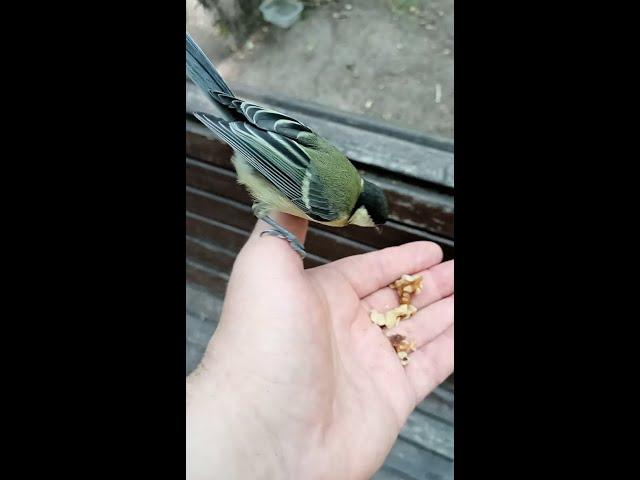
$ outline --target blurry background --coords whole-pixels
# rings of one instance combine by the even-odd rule
[[[260,7],[264,0],[187,0],[187,30],[198,42],[239,97],[288,113],[312,128],[343,150],[365,177],[382,187],[390,203],[390,220],[379,234],[354,226],[338,229],[312,224],[307,235],[305,267],[312,267],[343,257],[418,240],[433,240],[443,247],[445,259],[454,257],[453,60],[453,0],[325,0],[298,2],[281,0],[272,3],[304,5],[304,9],[287,29],[264,20]],[[187,81],[186,156],[186,325],[186,374],[194,370],[216,328],[232,263],[255,223],[246,191],[238,185],[230,161],[231,151],[188,113],[211,108],[205,95]],[[406,423],[381,469],[374,475],[374,480],[453,479],[454,382],[452,376],[419,404]]]
[[[453,140],[453,65],[454,43],[453,0],[320,0],[300,2],[305,6],[299,18],[290,28],[283,29],[265,21],[259,7],[263,0],[187,0],[187,29],[219,68],[231,85],[239,84],[325,105],[329,107],[371,117],[405,128]]]

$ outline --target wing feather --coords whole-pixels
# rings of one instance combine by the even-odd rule
[[[239,121],[230,122],[200,113],[195,113],[195,117],[246,158],[247,162],[307,215],[316,220],[328,221],[335,220],[340,215],[324,194],[324,190],[313,170],[313,166],[308,152],[293,140],[274,131],[265,131],[251,123]]]

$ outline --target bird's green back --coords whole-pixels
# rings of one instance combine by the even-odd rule
[[[362,189],[362,182],[358,171],[342,152],[326,140],[316,134],[304,132],[299,134],[297,138],[299,142],[311,159],[311,166],[315,178],[322,178],[322,186],[326,198],[330,199],[338,211],[344,215],[349,214],[359,196]]]

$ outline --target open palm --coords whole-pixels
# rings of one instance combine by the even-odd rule
[[[193,446],[189,454],[192,478],[207,470],[225,468],[230,478],[252,477],[358,479],[369,478],[382,464],[406,419],[418,403],[453,371],[453,261],[442,263],[442,250],[431,242],[418,242],[344,259],[305,271],[299,257],[282,239],[257,235],[269,227],[260,222],[235,262],[220,323],[199,368],[188,379],[188,425]],[[405,273],[420,273],[424,279],[424,290],[411,301],[420,311],[390,332],[384,332],[369,320],[370,309],[383,311],[399,305],[396,293],[387,285]],[[406,368],[401,365],[385,335],[398,332],[404,334],[418,346]],[[277,220],[303,240],[306,235],[307,222],[284,215]],[[214,408],[237,420],[224,429],[207,425]],[[232,432],[228,440],[240,442],[241,448],[222,448],[216,435],[208,432]],[[242,452],[243,461],[236,460],[233,454]]]

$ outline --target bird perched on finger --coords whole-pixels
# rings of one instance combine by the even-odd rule
[[[384,193],[378,186],[362,178],[354,166],[341,151],[302,123],[284,114],[239,99],[235,96],[202,50],[187,32],[186,37],[186,69],[189,76],[208,96],[216,108],[217,116],[196,111],[193,115],[236,151],[232,160],[240,183],[244,185],[254,199],[253,211],[256,216],[269,224],[273,229],[262,233],[283,238],[304,258],[304,248],[297,238],[269,216],[271,212],[278,211],[330,226],[341,227],[351,224],[373,228],[386,222],[389,207]]]

